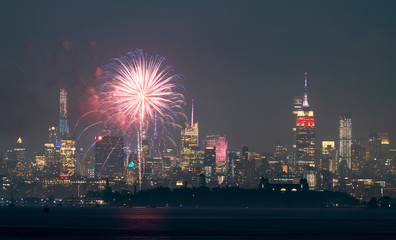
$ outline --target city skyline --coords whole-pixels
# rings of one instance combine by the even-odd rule
[[[396,0],[336,0],[328,1],[306,0],[201,0],[197,1],[175,0],[57,0],[0,0],[0,113],[0,238],[39,239],[193,239],[352,239],[396,239],[394,224],[396,204],[396,85]]]
[[[78,136],[82,136],[82,131],[78,132],[71,132],[75,129],[69,131],[68,117],[64,117],[64,112],[68,112],[70,111],[67,106],[64,106],[65,96],[69,93],[63,88],[60,89],[60,96],[57,100],[60,108],[60,118],[57,118],[58,122],[48,126],[48,127],[65,125],[66,130],[59,130],[61,131],[65,131],[69,134],[74,138]],[[297,104],[303,106],[308,107],[308,110],[310,110],[310,105],[308,104],[307,89],[307,82],[308,78],[307,77],[308,73],[305,71],[305,87],[302,95],[297,97],[297,99],[301,99],[301,103]],[[186,112],[187,116],[190,115],[192,119],[194,115],[192,111],[194,111],[194,99],[191,99],[191,101],[187,101],[186,106]],[[101,135],[101,131],[97,131],[89,136],[94,136],[89,141],[91,142],[80,143],[80,147],[81,146],[88,148],[91,144],[95,142],[95,138],[99,135]],[[367,132],[367,136],[354,136],[352,133],[352,140],[359,140],[366,139],[368,142],[370,135],[370,133],[378,131],[381,132],[381,130],[375,129],[376,130],[371,129],[370,132]],[[318,139],[317,137],[314,137],[315,141],[315,144],[319,146],[321,141],[327,141],[331,140],[335,141],[339,141],[339,137],[333,138],[326,137]],[[254,151],[265,153],[263,152],[272,152],[276,149],[276,144],[279,144],[279,141],[275,141],[268,151],[263,151],[260,149],[254,149]],[[209,131],[206,135],[202,136],[199,140],[199,144],[202,144],[203,141],[205,141],[206,136],[210,136],[212,134],[222,134],[215,131]],[[14,142],[9,142],[2,150],[10,149],[15,146]],[[35,149],[31,152],[42,152],[43,148],[42,147],[47,140],[43,140],[39,149]],[[281,143],[286,144],[292,148],[294,144],[293,136],[289,142],[289,143]],[[248,144],[241,143],[239,146],[228,148],[229,149],[238,149]],[[192,124],[191,119],[187,118],[187,121],[185,121],[185,126],[187,127]],[[297,112],[291,108],[290,114],[293,119],[293,115],[297,115]],[[20,138],[24,139],[23,134],[22,136],[18,135],[17,140],[19,141]],[[113,136],[125,137],[118,133]],[[181,140],[178,136],[175,140],[177,141]],[[294,122],[293,125],[287,127],[296,127]],[[190,104],[192,104],[192,109],[189,110]],[[296,134],[291,129],[291,134]],[[178,145],[177,148],[181,148],[181,145]],[[175,133],[178,134],[178,130],[176,130]],[[393,146],[391,140],[390,142],[391,146]],[[294,102],[294,109],[296,105]],[[47,130],[45,129],[42,131],[44,132]],[[343,116],[343,113],[339,114]],[[81,119],[77,120],[81,122]],[[315,128],[316,128],[315,122],[314,124]],[[336,131],[340,131],[337,128]],[[234,142],[235,140],[230,140]],[[29,145],[27,147],[29,150]],[[315,135],[317,134],[315,131]],[[298,120],[297,125],[298,127]],[[61,133],[58,134],[62,135]],[[190,113],[187,112],[190,111]],[[71,123],[73,125],[75,124]],[[336,133],[339,134],[339,132]]]
[[[151,54],[158,53],[168,58],[166,63],[174,66],[176,71],[183,74],[187,100],[195,99],[195,116],[200,123],[201,137],[211,133],[226,134],[230,148],[238,148],[243,144],[256,151],[272,152],[277,141],[290,145],[293,139],[290,127],[294,125],[291,111],[294,97],[301,95],[304,71],[308,72],[310,81],[310,102],[315,111],[317,140],[338,140],[339,113],[348,112],[353,116],[353,137],[368,137],[371,130],[389,132],[391,138],[396,135],[393,123],[396,117],[391,108],[396,100],[391,90],[393,86],[393,57],[395,53],[392,43],[394,38],[395,17],[391,14],[396,5],[389,2],[377,6],[373,12],[371,3],[361,4],[359,9],[339,8],[340,3],[299,4],[290,2],[290,6],[278,15],[270,13],[283,7],[278,3],[262,3],[253,1],[248,3],[218,1],[212,4],[205,2],[199,5],[179,2],[171,2],[164,6],[147,3],[121,3],[120,7],[110,7],[105,3],[99,3],[96,12],[89,12],[90,20],[83,18],[68,19],[58,7],[48,2],[42,9],[37,5],[27,3],[22,11],[10,11],[18,6],[13,3],[7,3],[5,9],[11,10],[1,16],[15,19],[22,14],[28,18],[33,15],[26,9],[40,10],[54,21],[49,21],[43,16],[36,16],[34,21],[27,23],[18,20],[5,26],[6,32],[15,37],[15,42],[3,38],[1,46],[9,46],[3,51],[8,60],[2,58],[1,70],[4,83],[1,93],[0,106],[8,114],[0,122],[3,127],[0,139],[0,147],[2,151],[11,146],[21,137],[30,149],[38,150],[46,140],[46,128],[57,124],[58,88],[66,88],[71,99],[69,113],[71,126],[88,109],[96,76],[110,59],[140,47]],[[145,14],[148,8],[160,14],[147,22],[158,23],[150,28],[150,34],[136,24],[134,14],[109,20],[101,20],[102,8],[109,11],[124,10],[139,9],[141,19],[150,19]],[[79,36],[73,31],[83,20],[87,32]],[[90,6],[84,3],[81,10],[74,10],[67,6],[63,7],[68,12],[79,13]],[[193,13],[204,13],[207,17],[199,22]],[[235,13],[246,18],[234,18]],[[345,5],[353,7],[355,2],[350,2]],[[178,14],[186,20],[178,21]],[[165,27],[167,23],[172,23],[174,27]],[[127,27],[133,34],[123,31]],[[160,25],[158,19],[165,19]],[[163,8],[170,10],[164,14]],[[62,32],[56,31],[60,25]],[[93,26],[101,26],[99,31]],[[170,31],[166,35],[161,31]],[[117,23],[117,27],[109,28]],[[194,27],[187,31],[188,26]]]

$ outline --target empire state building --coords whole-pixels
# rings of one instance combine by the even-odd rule
[[[296,116],[295,141],[295,165],[297,172],[301,173],[310,168],[311,167],[315,167],[315,125],[314,112],[310,106],[308,100],[308,93],[307,74],[305,71],[305,89],[302,101],[301,107],[295,112]]]

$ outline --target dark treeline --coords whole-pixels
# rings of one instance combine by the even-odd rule
[[[279,192],[254,189],[226,188],[217,188],[211,189],[203,187],[204,188],[181,188],[172,190],[168,188],[157,188],[139,191],[135,194],[124,191],[120,193],[118,192],[105,191],[103,196],[105,201],[111,205],[138,206],[150,206],[155,207],[159,206],[180,207],[249,207],[258,208],[277,207],[351,207],[359,205],[359,201],[345,193],[324,191],[322,192],[309,191],[301,192]]]

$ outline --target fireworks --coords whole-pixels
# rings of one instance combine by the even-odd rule
[[[103,75],[107,81],[98,87],[99,106],[98,109],[103,117],[103,122],[106,126],[115,131],[121,131],[124,136],[132,136],[137,127],[139,170],[139,180],[141,185],[141,164],[143,156],[142,149],[143,127],[147,128],[153,124],[157,125],[157,121],[161,123],[165,126],[174,127],[179,116],[183,115],[184,96],[177,91],[183,88],[180,82],[182,75],[173,73],[172,67],[163,65],[165,58],[158,56],[151,56],[149,57],[140,50],[136,50],[123,57],[113,59],[112,63],[108,65],[106,70]]]

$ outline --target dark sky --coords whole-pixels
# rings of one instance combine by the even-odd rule
[[[109,63],[111,58],[121,56],[138,48],[150,54],[159,54],[167,59],[166,63],[173,66],[177,72],[184,75],[185,95],[189,102],[191,98],[195,98],[196,110],[195,118],[199,121],[201,137],[209,132],[226,134],[232,149],[246,143],[253,151],[273,151],[275,142],[288,144],[292,143],[292,130],[293,124],[292,109],[293,97],[303,94],[304,71],[309,72],[309,101],[315,111],[318,140],[336,140],[338,135],[338,120],[340,112],[352,113],[353,136],[368,137],[370,130],[388,131],[392,137],[396,135],[396,90],[396,1],[212,1],[0,1],[0,113],[0,151],[14,144],[20,135],[29,148],[38,152],[46,139],[49,125],[58,124],[58,92],[61,85],[69,92],[71,126],[89,108],[90,90],[95,84],[96,69]]]

